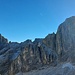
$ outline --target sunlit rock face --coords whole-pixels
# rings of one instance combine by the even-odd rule
[[[66,62],[66,61],[71,63],[75,63],[75,45],[74,47],[75,41],[74,42],[75,38],[75,18],[74,16],[69,18],[68,18],[59,26],[57,31],[55,35],[54,31],[52,34],[48,34],[45,38],[36,38],[33,42],[30,40],[29,39],[25,41],[20,43],[14,42],[9,42],[8,44],[8,40],[5,38],[0,34],[0,74],[3,75],[15,75],[15,74],[28,72],[32,70],[35,70],[46,65],[55,66],[61,63],[62,60],[62,62]]]

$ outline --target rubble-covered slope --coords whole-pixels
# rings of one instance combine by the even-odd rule
[[[40,68],[39,69],[28,72],[24,73],[20,72],[15,75],[75,75],[75,66],[69,62],[65,62],[67,63],[63,63],[56,65],[58,66],[52,67],[54,66],[47,66]]]

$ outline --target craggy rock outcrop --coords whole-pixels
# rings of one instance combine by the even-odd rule
[[[30,40],[26,40],[26,41],[21,43],[13,42],[5,44],[4,49],[3,47],[0,51],[0,73],[5,75],[5,74],[9,75],[13,75],[19,72],[26,72],[34,69],[38,69],[40,67],[48,64],[49,66],[49,64],[56,65],[57,55],[52,49],[48,47],[43,43],[43,39],[35,39],[35,41],[33,42]]]
[[[29,71],[36,69],[38,69],[38,68],[46,65],[55,66],[61,62],[61,61],[63,62],[67,61],[68,62],[75,63],[75,45],[74,47],[75,41],[75,17],[73,17],[75,16],[71,17],[65,20],[65,22],[64,22],[59,26],[56,34],[54,33],[48,35],[44,38],[40,39],[41,38],[37,38],[32,42],[31,40],[27,40],[23,42],[19,43],[15,42],[9,42],[8,44],[8,40],[5,38],[0,34],[0,74],[3,75],[14,75],[18,73],[21,73]],[[21,75],[23,74],[19,74]]]
[[[0,43],[8,43],[8,40],[5,38],[0,34]]]
[[[8,39],[4,38],[0,33],[0,50],[5,47],[5,46],[8,42]]]
[[[43,40],[43,41],[45,45],[53,50],[56,50],[56,34],[53,32],[52,34],[48,34]]]

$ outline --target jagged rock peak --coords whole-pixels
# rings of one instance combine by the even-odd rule
[[[56,34],[53,32],[52,34],[48,34],[43,40],[43,43],[49,47],[53,50],[56,50]]]
[[[0,43],[8,43],[8,39],[7,39],[3,36],[0,34]]]

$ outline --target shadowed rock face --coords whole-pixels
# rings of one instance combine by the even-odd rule
[[[44,38],[41,39],[37,38],[32,42],[31,40],[27,40],[23,42],[19,43],[15,42],[9,42],[8,44],[8,40],[5,38],[0,34],[0,74],[5,75],[14,75],[20,72],[25,72],[36,69],[45,65],[53,65],[53,66],[57,65],[59,61],[65,62],[63,61],[69,61],[73,63],[75,63],[75,45],[74,47],[75,41],[74,42],[75,38],[75,17],[73,17],[75,16],[71,17],[65,20],[65,22],[64,22],[59,26],[56,34],[54,33],[48,35]]]
[[[56,34],[53,32],[52,34],[48,34],[43,40],[44,44],[48,46],[46,47],[50,47],[52,50],[56,50]]]
[[[0,34],[0,43],[8,43],[8,40],[5,38]]]

